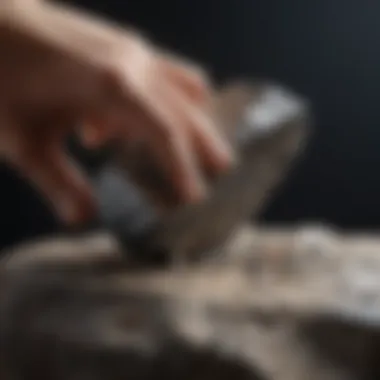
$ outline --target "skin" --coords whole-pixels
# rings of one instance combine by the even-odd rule
[[[50,202],[60,217],[67,223],[80,223],[94,216],[95,206],[91,189],[83,175],[65,152],[64,145],[67,136],[73,132],[78,133],[84,146],[94,149],[114,140],[126,145],[141,142],[148,144],[163,169],[167,173],[184,202],[197,202],[207,194],[201,166],[216,174],[228,168],[233,163],[233,153],[212,122],[211,111],[212,90],[204,73],[189,63],[160,50],[137,34],[80,12],[35,0],[2,0],[0,8],[0,156],[31,181]]]

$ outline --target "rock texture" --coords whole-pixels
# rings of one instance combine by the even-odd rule
[[[121,257],[116,244],[107,235],[72,239],[58,239],[21,247],[9,253],[1,264],[1,374],[3,379],[63,379],[113,380],[128,377],[136,379],[200,379],[325,380],[378,379],[380,374],[379,356],[380,284],[379,238],[375,236],[346,236],[328,229],[309,227],[292,230],[268,228],[254,229],[250,227],[240,230],[229,242],[220,253],[204,262],[182,270],[141,270],[128,265]]]
[[[149,157],[149,152],[141,146],[135,149],[124,149],[110,166],[103,168],[96,180],[99,198],[101,219],[109,229],[123,238],[127,243],[139,241],[139,252],[161,253],[173,257],[193,257],[208,250],[218,248],[241,222],[257,215],[273,190],[284,176],[291,162],[304,145],[309,129],[309,110],[304,100],[283,87],[265,82],[242,82],[229,85],[221,92],[215,102],[215,114],[217,124],[238,152],[240,159],[239,164],[222,177],[210,180],[212,192],[207,200],[200,205],[184,207],[170,207],[170,200],[175,200],[175,196],[169,184]],[[140,185],[138,189],[132,183],[131,178]],[[157,201],[159,199],[164,202],[164,207]]]

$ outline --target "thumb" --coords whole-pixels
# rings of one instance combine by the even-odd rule
[[[59,148],[52,150],[50,145],[48,149],[37,149],[31,154],[29,153],[26,160],[18,166],[23,175],[31,181],[41,193],[45,196],[61,219],[68,224],[76,224],[86,221],[95,215],[95,201],[90,186],[76,164]]]

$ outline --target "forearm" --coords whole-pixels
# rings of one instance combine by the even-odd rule
[[[124,54],[129,51],[133,54],[145,46],[138,34],[108,22],[102,20],[90,14],[66,6],[44,2],[39,0],[0,0],[0,26],[9,27],[32,38],[79,57],[85,57],[86,60],[100,56],[107,57],[118,54],[122,43]]]

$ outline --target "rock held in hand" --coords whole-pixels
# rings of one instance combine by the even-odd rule
[[[127,242],[137,243],[140,252],[159,252],[168,255],[183,254],[188,255],[201,254],[208,250],[217,248],[244,220],[258,215],[271,192],[279,182],[289,167],[290,163],[302,146],[308,131],[309,119],[309,112],[305,101],[285,88],[274,84],[263,82],[236,82],[224,88],[219,94],[215,102],[215,117],[217,124],[236,150],[240,162],[218,178],[209,178],[211,191],[206,200],[198,204],[188,205],[179,205],[170,182],[165,179],[155,161],[150,159],[148,150],[141,146],[133,150],[119,151],[115,160],[101,172],[97,179],[97,185],[100,201],[101,217],[104,223]]]

